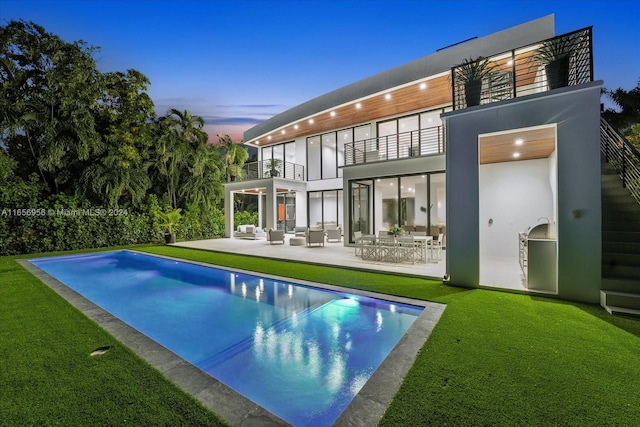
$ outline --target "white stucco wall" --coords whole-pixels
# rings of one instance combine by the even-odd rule
[[[552,198],[554,193],[549,182],[549,159],[544,159],[508,162],[480,165],[479,200],[479,225],[480,253],[486,256],[513,258],[518,258],[518,233],[524,231],[528,228],[546,220],[539,221],[540,217],[545,217],[552,221],[554,205]]]

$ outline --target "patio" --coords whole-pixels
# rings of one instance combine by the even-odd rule
[[[251,240],[232,238],[225,238],[195,241],[179,242],[171,245],[182,247],[239,254],[243,254],[260,257],[294,261],[362,270],[366,270],[434,278],[443,278],[446,266],[446,250],[442,250],[442,259],[437,262],[417,263],[398,263],[369,260],[363,260],[355,254],[355,246],[344,246],[344,242],[325,242],[324,246],[291,246],[288,241],[294,235],[286,234],[284,244],[272,245],[264,239]]]

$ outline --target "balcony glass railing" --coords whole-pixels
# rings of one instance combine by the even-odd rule
[[[592,27],[586,28],[486,58],[464,63],[452,68],[451,72],[454,110],[480,105],[568,86],[577,85],[593,81]]]
[[[350,143],[345,143],[344,151],[345,159],[345,166],[374,162],[429,155],[444,153],[446,148],[443,125],[429,128],[385,136],[358,141]]]
[[[276,177],[302,181],[304,178],[304,166],[297,164],[280,160],[272,160],[272,159],[249,163],[243,166],[241,176],[235,178],[238,181],[243,181]]]

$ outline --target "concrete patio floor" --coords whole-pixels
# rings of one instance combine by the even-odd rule
[[[355,255],[355,247],[345,246],[343,242],[333,242],[327,243],[323,246],[290,246],[289,239],[294,235],[285,235],[285,244],[272,244],[264,239],[253,240],[249,239],[225,238],[174,243],[173,246],[215,251],[237,254],[242,254],[266,258],[280,259],[308,263],[349,268],[353,269],[373,271],[442,279],[445,274],[446,249],[442,251],[442,255],[439,261],[430,261],[426,263],[418,262],[414,264],[406,263],[383,262],[364,260]]]

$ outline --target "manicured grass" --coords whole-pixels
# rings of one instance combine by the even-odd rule
[[[551,299],[483,290],[468,290],[447,286],[435,281],[241,256],[162,246],[136,247],[136,249],[159,254],[296,278],[446,303],[447,308],[381,422],[382,426],[435,425],[594,425],[634,425],[640,417],[640,320],[609,315],[597,306],[564,302]],[[0,261],[0,361],[0,419],[20,420],[20,424],[101,425],[116,424],[149,425],[217,425],[214,417],[191,399],[178,391],[159,374],[65,302],[9,258]],[[115,345],[114,350],[100,357],[87,357],[90,350],[103,345]]]
[[[47,425],[72,426],[180,426],[218,426],[225,425],[215,415],[166,379],[157,371],[70,305],[20,266],[13,258],[1,258],[0,266],[0,426],[43,426]],[[101,346],[114,346],[111,350],[100,356],[88,356],[92,351]]]

